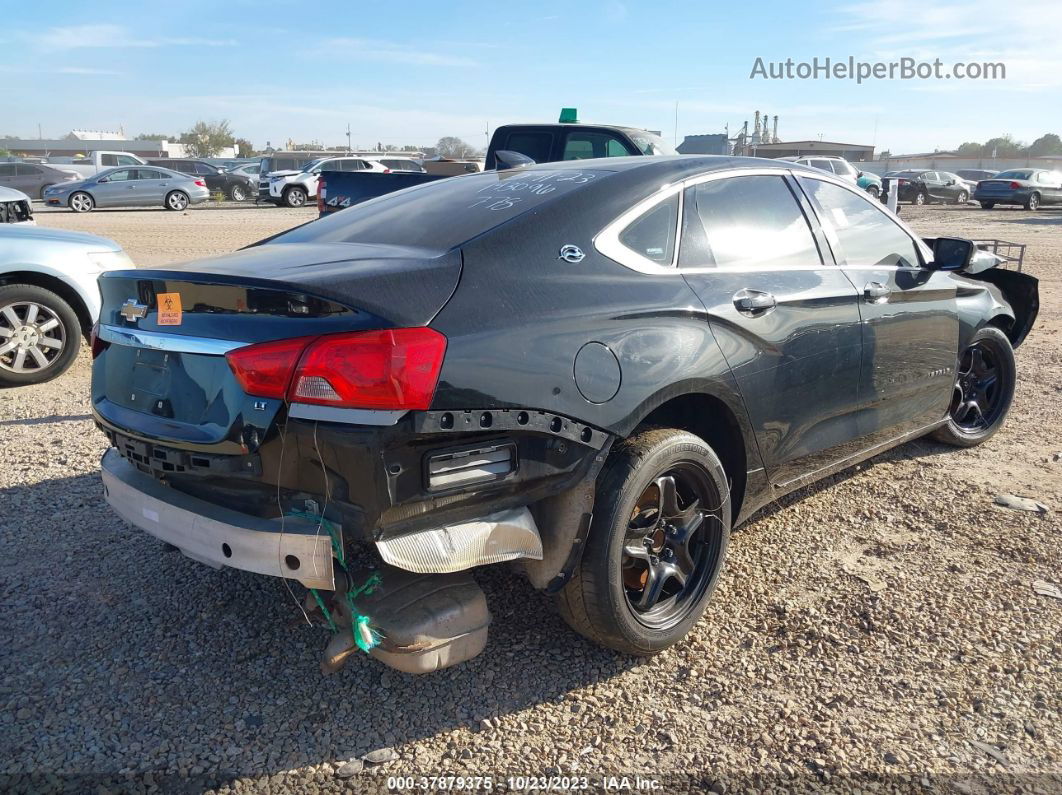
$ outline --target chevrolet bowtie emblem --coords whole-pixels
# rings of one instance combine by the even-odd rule
[[[145,317],[147,313],[147,306],[143,304],[138,303],[136,299],[130,298],[125,301],[120,310],[120,314],[130,322],[134,322],[139,318]]]

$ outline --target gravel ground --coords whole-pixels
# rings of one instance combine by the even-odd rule
[[[1026,270],[1041,279],[1041,318],[1020,354],[1018,393],[1005,429],[979,449],[961,451],[916,441],[785,499],[736,532],[718,594],[687,642],[649,661],[629,660],[594,647],[565,628],[549,601],[497,566],[478,575],[495,616],[486,653],[467,664],[417,679],[359,657],[331,679],[317,673],[328,631],[303,625],[279,580],[197,565],[113,517],[101,498],[96,468],[106,443],[88,418],[89,358],[52,383],[0,393],[4,467],[0,467],[0,563],[5,631],[0,660],[0,789],[93,791],[104,782],[113,790],[383,791],[387,776],[448,773],[494,777],[496,788],[509,775],[639,775],[658,779],[664,791],[806,790],[817,786],[982,791],[1062,791],[1062,602],[1033,592],[1033,580],[1062,583],[1059,544],[1062,474],[1062,212],[904,207],[903,214],[920,232],[1002,238],[1029,243]],[[139,264],[156,264],[225,252],[314,217],[312,211],[247,207],[172,214],[161,211],[39,212],[39,224],[95,232],[118,240]],[[379,749],[394,749],[397,758],[343,780],[337,773],[345,761]],[[1044,516],[993,506],[1000,493],[1034,496],[1052,509]]]

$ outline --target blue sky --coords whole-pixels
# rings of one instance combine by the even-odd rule
[[[679,135],[737,130],[757,109],[778,116],[781,139],[817,138],[869,144],[897,153],[942,149],[1007,133],[1028,142],[1046,132],[1062,133],[1062,0],[932,2],[913,0],[795,4],[770,0],[746,4],[730,2],[498,2],[297,3],[262,0],[190,1],[160,5],[100,0],[91,3],[55,2],[6,4],[0,36],[0,134],[61,136],[73,128],[124,129],[127,133],[184,131],[199,119],[228,118],[236,132],[258,146],[316,139],[330,145],[343,143],[348,122],[354,144],[430,144],[443,135],[456,135],[483,147],[486,128],[513,121],[554,121],[561,106],[577,106],[582,119],[635,125],[675,135],[675,102]],[[1006,80],[874,80],[861,84],[833,79],[769,81],[749,78],[755,59],[807,61],[815,57],[872,61],[912,58],[1006,63]]]

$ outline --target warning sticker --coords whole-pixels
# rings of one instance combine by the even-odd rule
[[[182,310],[180,294],[176,293],[158,293],[157,298],[158,313],[157,320],[157,324],[161,326],[168,325],[181,325],[182,319]]]

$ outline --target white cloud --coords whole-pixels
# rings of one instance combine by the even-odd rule
[[[231,39],[217,39],[193,37],[163,37],[135,32],[124,26],[115,24],[91,24],[53,27],[39,33],[22,32],[22,37],[41,50],[56,50],[76,48],[149,48],[175,46],[206,47],[221,47],[236,46],[237,42]]]
[[[325,42],[324,46],[332,58],[345,62],[356,60],[422,66],[464,67],[478,65],[475,60],[466,56],[434,52],[412,46],[387,41],[353,38],[335,38]]]

